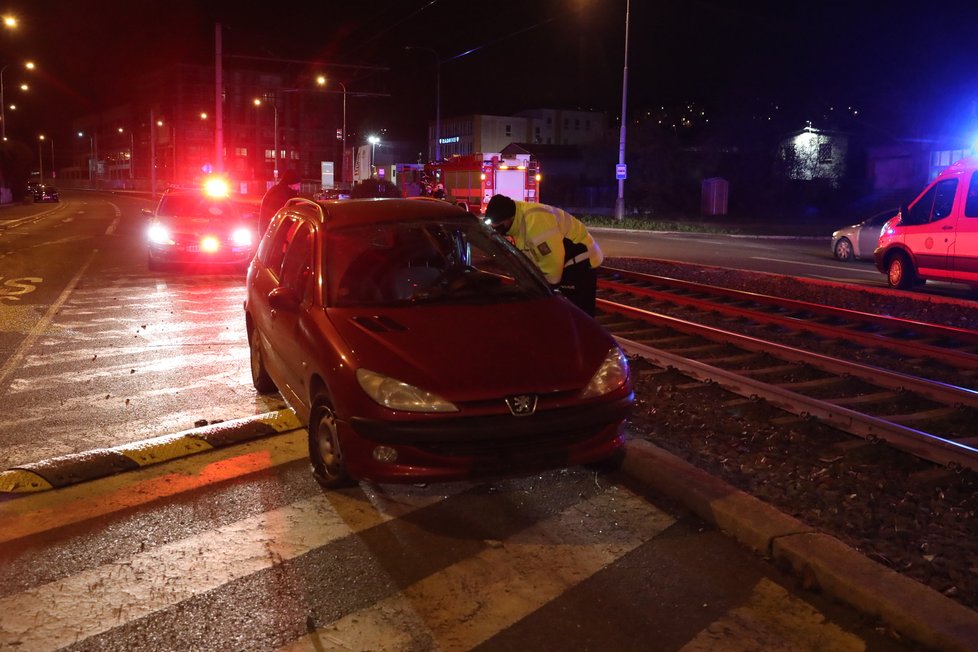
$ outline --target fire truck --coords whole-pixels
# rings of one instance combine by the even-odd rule
[[[469,155],[456,155],[445,161],[418,165],[397,166],[397,182],[403,193],[408,196],[420,194],[436,196],[463,205],[470,211],[481,215],[493,195],[502,194],[516,200],[538,202],[541,176],[538,162],[528,154],[517,154],[505,157],[499,153],[482,153]]]

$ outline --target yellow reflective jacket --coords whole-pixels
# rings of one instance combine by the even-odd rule
[[[564,210],[544,204],[520,201],[515,201],[516,211],[512,225],[507,234],[512,238],[516,246],[534,261],[550,283],[556,285],[561,279],[564,267],[588,259],[592,268],[598,267],[603,260],[603,254],[582,222]],[[587,246],[587,252],[579,255],[570,261],[565,261],[564,239]]]

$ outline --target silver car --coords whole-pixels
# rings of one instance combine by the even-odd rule
[[[896,214],[897,210],[889,210],[874,215],[857,224],[845,227],[832,233],[831,250],[835,258],[845,263],[857,259],[873,259],[873,254],[878,242],[881,229],[887,220]]]

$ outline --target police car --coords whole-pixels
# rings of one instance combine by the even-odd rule
[[[149,220],[147,229],[148,251],[148,266],[150,270],[157,270],[169,265],[213,264],[245,270],[253,256],[258,239],[257,216],[253,213],[242,212],[231,199],[227,183],[219,179],[211,179],[201,187],[170,187],[164,193],[155,210],[143,209]]]

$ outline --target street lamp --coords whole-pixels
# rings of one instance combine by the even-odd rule
[[[440,116],[440,74],[442,61],[436,50],[428,47],[410,46],[406,46],[405,50],[421,50],[430,52],[434,55],[436,63],[436,106],[435,129],[435,161],[441,161],[441,132],[440,127],[441,123]]]
[[[129,174],[130,180],[134,179],[134,135],[132,131],[133,130],[129,130],[130,139],[129,158]],[[118,131],[120,134],[126,131],[123,127],[119,127]]]
[[[615,220],[622,220],[624,216],[624,183],[626,174],[625,159],[626,125],[627,84],[628,70],[628,55],[630,4],[630,0],[626,0],[626,6],[624,50],[624,60],[622,90],[622,102],[620,132],[618,168],[615,175],[618,179],[618,194],[615,206]]]
[[[89,166],[89,180],[92,182],[93,188],[97,189],[98,179],[98,165],[97,142],[97,137],[93,134],[88,135],[90,142],[90,148],[91,158]],[[82,138],[86,136],[85,132],[79,131],[77,133],[78,137]]]
[[[4,97],[3,74],[12,64],[8,64],[0,68],[0,139],[6,142],[6,132],[5,128],[6,124],[4,108]],[[24,63],[24,67],[28,70],[32,70],[36,67],[33,62],[29,61]],[[21,84],[21,90],[27,90],[27,84]]]
[[[341,148],[342,174],[341,179],[346,182],[345,155],[346,149],[345,144],[346,140],[347,108],[347,89],[343,82],[335,81],[342,88],[342,120],[341,143]],[[327,83],[327,78],[321,75],[317,77],[317,84],[324,87]]]
[[[278,131],[278,113],[277,104],[273,101],[268,101],[267,95],[265,101],[269,103],[273,109],[273,127],[274,155],[273,160],[274,164],[273,169],[273,178],[276,183],[279,175],[278,164],[279,154]],[[255,98],[253,101],[255,106],[259,107],[263,104],[263,100],[259,98]]]
[[[380,143],[380,138],[374,135],[370,135],[367,139],[368,142],[371,146],[371,166],[376,170],[375,155],[375,150],[376,146]]]
[[[43,169],[42,146],[43,142],[45,139],[45,135],[41,134],[38,141],[39,165],[39,177],[41,185],[44,181],[43,176]]]

